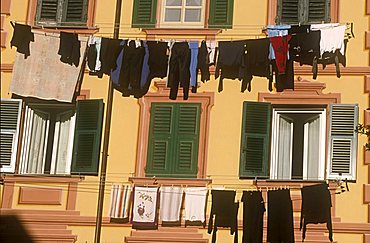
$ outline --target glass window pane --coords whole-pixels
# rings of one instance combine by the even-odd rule
[[[165,22],[180,22],[181,18],[181,9],[166,9],[165,12]]]
[[[166,0],[166,6],[182,6],[182,0]]]
[[[185,22],[200,22],[201,20],[201,9],[189,9],[185,10]]]
[[[202,4],[202,0],[186,0],[186,6],[201,6]]]

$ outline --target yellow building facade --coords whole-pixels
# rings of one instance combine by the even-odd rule
[[[125,97],[118,91],[114,89],[106,173],[101,236],[101,242],[211,242],[211,237],[203,227],[174,227],[162,227],[157,231],[136,231],[127,223],[116,222],[110,218],[111,189],[114,184],[154,186],[166,185],[186,187],[197,186],[207,186],[209,190],[219,188],[236,191],[236,199],[240,200],[243,190],[261,190],[267,203],[267,191],[289,187],[293,203],[295,240],[302,241],[299,226],[301,203],[300,188],[327,180],[331,193],[334,242],[349,243],[370,243],[370,152],[365,150],[366,136],[355,133],[350,150],[354,157],[349,161],[350,175],[330,173],[332,157],[330,126],[334,104],[357,104],[358,110],[356,124],[370,125],[369,101],[370,83],[369,51],[370,45],[370,0],[327,0],[322,2],[325,9],[322,21],[347,24],[346,35],[350,37],[346,52],[346,67],[340,66],[341,77],[337,79],[335,65],[329,65],[324,69],[319,65],[318,78],[313,80],[311,66],[295,64],[294,90],[287,89],[282,92],[268,91],[268,79],[259,77],[253,77],[251,92],[240,92],[240,81],[224,79],[223,92],[217,92],[219,80],[214,78],[215,70],[211,66],[211,77],[209,82],[198,82],[197,93],[189,93],[189,99],[184,101],[181,89],[176,100],[170,100],[165,79],[154,78],[147,94],[141,98]],[[53,175],[46,173],[21,173],[21,137],[19,138],[12,171],[1,171],[0,190],[1,215],[16,214],[35,242],[94,242],[99,186],[99,175],[72,174]],[[284,0],[205,0],[193,1],[195,7],[187,9],[187,1],[183,0],[179,12],[173,7],[178,1],[155,0],[151,1],[124,0],[120,11],[119,38],[137,40],[199,40],[230,41],[265,38],[267,26],[284,22]],[[322,169],[313,180],[302,175],[297,179],[291,174],[286,177],[280,177],[273,158],[276,148],[274,142],[280,130],[270,122],[268,128],[271,137],[267,139],[266,162],[263,176],[252,175],[242,168],[244,164],[244,122],[249,119],[246,113],[246,102],[269,102],[272,106],[271,119],[279,115],[279,109],[298,110],[304,113],[313,108],[320,107],[322,128],[320,165]],[[64,14],[57,15],[55,23],[44,22],[40,10],[49,1],[33,0],[1,0],[1,101],[14,97],[10,90],[17,49],[10,46],[13,30],[11,22],[32,25],[34,30],[49,34],[67,31],[82,35],[112,38],[116,11],[116,0],[81,0],[82,25],[77,28],[69,24]],[[153,104],[164,104],[172,107],[190,104],[199,105],[196,153],[191,159],[195,169],[191,172],[155,171],[151,159],[152,125]],[[78,99],[103,99],[104,111],[100,152],[102,152],[106,123],[109,77],[92,77],[86,69]],[[309,225],[306,242],[328,242],[326,226],[321,225]],[[227,229],[219,229],[217,242],[232,242],[233,238]],[[239,242],[242,237],[242,207],[240,203],[239,212]],[[302,7],[297,13],[307,16],[308,7],[299,1]],[[25,107],[23,103],[20,114],[20,121],[24,120]],[[189,15],[190,20],[182,16],[190,9],[195,15]],[[208,195],[207,221],[212,203]],[[24,125],[19,127],[18,137],[22,136]],[[100,167],[105,153],[99,153]],[[267,230],[267,218],[265,217],[264,236]],[[62,5],[70,1],[52,1]],[[338,109],[339,117],[345,111]]]

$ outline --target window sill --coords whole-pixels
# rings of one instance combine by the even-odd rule
[[[187,186],[204,187],[212,183],[212,179],[188,179],[180,178],[182,179],[176,178],[167,178],[147,177],[130,177],[127,179],[135,185],[153,185],[160,186],[164,185],[183,186]]]
[[[71,33],[84,34],[89,35],[97,33],[99,31],[99,27],[95,27],[80,26],[72,27],[54,26],[43,27],[39,26],[32,26],[33,30],[37,30],[42,31],[46,33],[54,33],[67,32]]]
[[[5,174],[0,176],[0,181],[3,182],[35,182],[42,183],[40,182],[55,183],[76,183],[81,181],[85,178],[84,176],[64,175],[30,175],[10,174]]]
[[[196,28],[190,28],[186,29],[180,28],[182,29],[176,28],[156,28],[154,29],[143,29],[147,36],[147,39],[155,39],[157,35],[158,36],[170,36],[174,37],[183,36],[189,36],[197,38],[208,39],[215,39],[216,35],[220,33],[221,33],[222,29],[218,29]]]

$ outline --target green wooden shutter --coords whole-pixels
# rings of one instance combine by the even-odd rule
[[[38,22],[54,22],[54,23],[58,22],[58,12],[60,11],[61,5],[60,0],[39,0],[38,3],[37,9],[36,20]]]
[[[63,24],[68,25],[77,25],[86,24],[87,19],[88,7],[88,0],[66,0],[65,3],[63,10]]]
[[[133,12],[132,23],[132,27],[135,28],[154,28],[156,23],[157,0],[134,0]]]
[[[233,10],[234,0],[211,0],[210,3],[210,8],[209,19],[208,24],[209,28],[232,28],[233,18]]]
[[[357,146],[357,136],[356,129],[358,122],[358,105],[334,104],[330,106],[330,119],[329,144],[328,179],[341,179],[356,180]]]
[[[277,15],[277,19],[276,23],[279,24],[295,24],[299,23],[300,18],[299,15],[300,4],[299,0],[278,0]]]
[[[239,176],[242,178],[256,178],[254,177],[264,178],[268,178],[268,166],[269,146],[270,134],[271,104],[262,102],[244,102],[243,107],[242,133],[241,142],[240,161]]]
[[[330,22],[330,1],[328,0],[309,0],[308,7],[308,11],[307,22],[309,23],[313,23]]]
[[[21,107],[22,101],[14,99],[1,99],[0,106],[0,168],[0,172],[9,172],[13,173],[15,170],[15,166],[17,150],[19,130],[19,125],[21,113]]]
[[[170,162],[173,160],[174,132],[173,123],[175,115],[175,109],[174,104],[152,103],[151,108],[151,113],[149,135],[148,151],[148,155],[146,167],[146,176],[165,176],[171,174],[171,170],[172,170]]]
[[[100,152],[101,137],[104,105],[103,100],[82,100],[77,102],[76,127],[75,125],[74,143],[72,163],[71,173],[76,174],[98,175]]]
[[[198,155],[199,133],[200,109],[201,109],[200,104],[178,104],[177,109],[178,107],[178,119],[176,131],[177,131],[176,141],[175,158],[174,173],[180,177],[197,177],[198,161]]]

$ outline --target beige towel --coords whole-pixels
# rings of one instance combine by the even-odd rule
[[[41,99],[62,101],[63,102],[72,102],[82,62],[82,58],[86,50],[87,37],[80,37],[81,45],[81,56],[80,65],[77,67],[62,63],[58,54],[59,44],[60,41],[58,36],[47,36],[36,32],[34,36],[35,41],[30,43],[30,55],[26,60],[23,54],[17,53],[16,59],[14,65],[12,79],[10,86],[10,91],[15,94],[27,97],[33,97]]]

